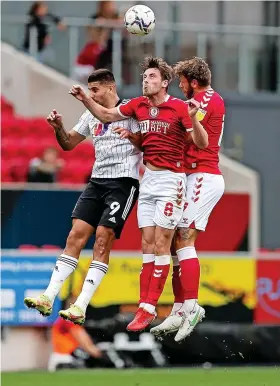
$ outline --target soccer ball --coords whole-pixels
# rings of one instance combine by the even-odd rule
[[[127,30],[132,34],[141,35],[141,36],[149,34],[153,30],[155,26],[155,16],[153,11],[148,7],[144,5],[135,5],[128,10],[125,15],[124,19],[124,23]]]

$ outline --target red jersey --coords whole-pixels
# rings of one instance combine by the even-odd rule
[[[189,144],[185,154],[185,171],[187,174],[201,172],[213,174],[221,174],[219,167],[219,151],[223,133],[224,125],[225,108],[223,99],[219,94],[212,89],[200,92],[193,98],[202,104],[197,113],[197,116],[200,122],[208,134],[208,140],[209,144],[207,148],[203,149],[199,149],[194,143]]]
[[[125,117],[130,117],[132,116],[138,120],[141,132],[143,136],[143,157],[144,163],[148,162],[154,166],[166,169],[175,172],[184,172],[184,159],[185,137],[186,130],[191,129],[192,125],[188,112],[188,107],[184,101],[171,96],[167,96],[166,101],[157,106],[151,105],[147,97],[141,96],[124,102],[118,106],[118,110],[121,115]]]

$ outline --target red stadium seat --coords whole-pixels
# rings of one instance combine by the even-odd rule
[[[94,149],[92,143],[88,141],[85,141],[83,142],[77,146],[77,153],[80,159],[85,159],[89,160],[93,162],[94,160]]]
[[[68,161],[65,166],[59,173],[58,178],[58,182],[64,183],[83,184],[86,182],[86,178],[87,176],[90,172],[90,167],[79,160],[75,160]]]
[[[14,181],[17,182],[25,182],[27,181],[27,177],[29,165],[29,161],[26,159],[22,157],[18,157],[11,160],[10,166],[11,164],[11,175]]]
[[[10,115],[2,114],[1,115],[1,127],[2,137],[10,137],[14,135],[18,135],[16,131],[16,126],[14,117]]]
[[[12,115],[14,114],[14,110],[13,105],[9,102],[7,101],[5,97],[1,96],[1,112],[4,112],[9,114]]]
[[[8,138],[6,137],[2,139],[1,149],[2,147],[2,157],[10,160],[18,156],[19,156],[21,147],[21,145],[19,141],[14,139],[15,138]]]
[[[1,166],[1,181],[4,182],[13,182],[13,179],[11,175],[11,169],[9,164],[8,164],[3,160],[2,159]]]
[[[77,148],[71,151],[63,151],[57,143],[53,130],[44,117],[27,118],[13,115],[14,111],[13,106],[1,96],[2,122],[2,159],[4,164],[2,166],[2,181],[9,182],[21,182],[26,181],[30,160],[36,157],[41,157],[45,149],[49,147],[55,147],[59,152],[59,156],[66,161],[66,165],[59,173],[58,178],[58,182],[66,183],[81,184],[85,183],[91,172],[92,166],[94,162],[94,150],[91,141],[87,140],[78,145]]]
[[[48,244],[45,244],[41,246],[41,249],[54,250],[61,250],[62,248],[60,246]]]
[[[32,118],[34,119],[30,119],[30,124],[32,132],[34,137],[44,138],[51,137],[55,138],[54,133],[52,128],[44,118]]]
[[[14,122],[15,126],[15,131],[19,137],[19,138],[23,138],[27,136],[31,133],[31,129],[30,120],[28,119],[21,118],[17,117]]]
[[[23,244],[19,246],[18,249],[23,250],[35,250],[39,249],[39,247],[31,244]]]

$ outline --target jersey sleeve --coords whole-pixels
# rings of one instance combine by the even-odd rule
[[[135,116],[135,111],[138,104],[138,98],[134,98],[129,100],[124,100],[117,108],[120,115],[125,118]]]
[[[132,118],[130,118],[129,121],[129,129],[132,133],[136,133],[140,132],[140,127],[138,121]]]
[[[188,104],[185,102],[184,101],[181,105],[181,121],[183,126],[186,130],[186,132],[190,132],[193,130],[192,126],[192,122],[188,112]]]
[[[90,130],[89,123],[92,118],[92,116],[91,114],[87,109],[82,115],[79,120],[77,124],[74,126],[73,130],[86,137],[90,135]]]

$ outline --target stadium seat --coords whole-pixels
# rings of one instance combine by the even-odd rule
[[[55,147],[59,152],[59,157],[63,158],[66,162],[66,166],[59,172],[58,178],[58,182],[70,184],[84,184],[90,174],[94,160],[94,150],[90,140],[84,141],[71,151],[64,151],[58,144],[52,129],[44,117],[27,118],[20,116],[14,116],[13,106],[3,97],[1,97],[2,139],[2,160],[4,160],[4,165],[2,168],[2,182],[22,182],[26,181],[30,159],[37,157],[41,157],[45,149],[49,147]]]
[[[35,250],[39,249],[39,247],[31,244],[23,244],[19,246],[18,249],[23,250]]]
[[[1,165],[1,178],[2,182],[13,182],[13,179],[10,172],[10,165],[4,162],[6,161],[2,160]]]
[[[12,138],[3,137],[1,145],[2,155],[3,158],[11,159],[18,156],[19,151],[20,147],[19,143]]]
[[[44,118],[32,118],[34,119],[30,119],[30,125],[33,135],[38,138],[54,137],[53,129],[52,128]]]
[[[3,138],[15,136],[18,136],[18,134],[16,130],[16,126],[14,117],[9,115],[3,114],[1,114],[1,128],[2,136]]]
[[[62,248],[60,246],[48,244],[45,244],[41,246],[41,249],[54,250],[61,250]]]
[[[29,165],[29,161],[22,157],[17,157],[13,159],[12,159],[10,164],[11,166],[11,177],[12,175],[14,181],[17,182],[24,182],[27,180],[27,176]]]
[[[14,114],[14,109],[11,103],[8,102],[5,97],[1,96],[1,111],[2,113],[6,113],[12,115]]]

